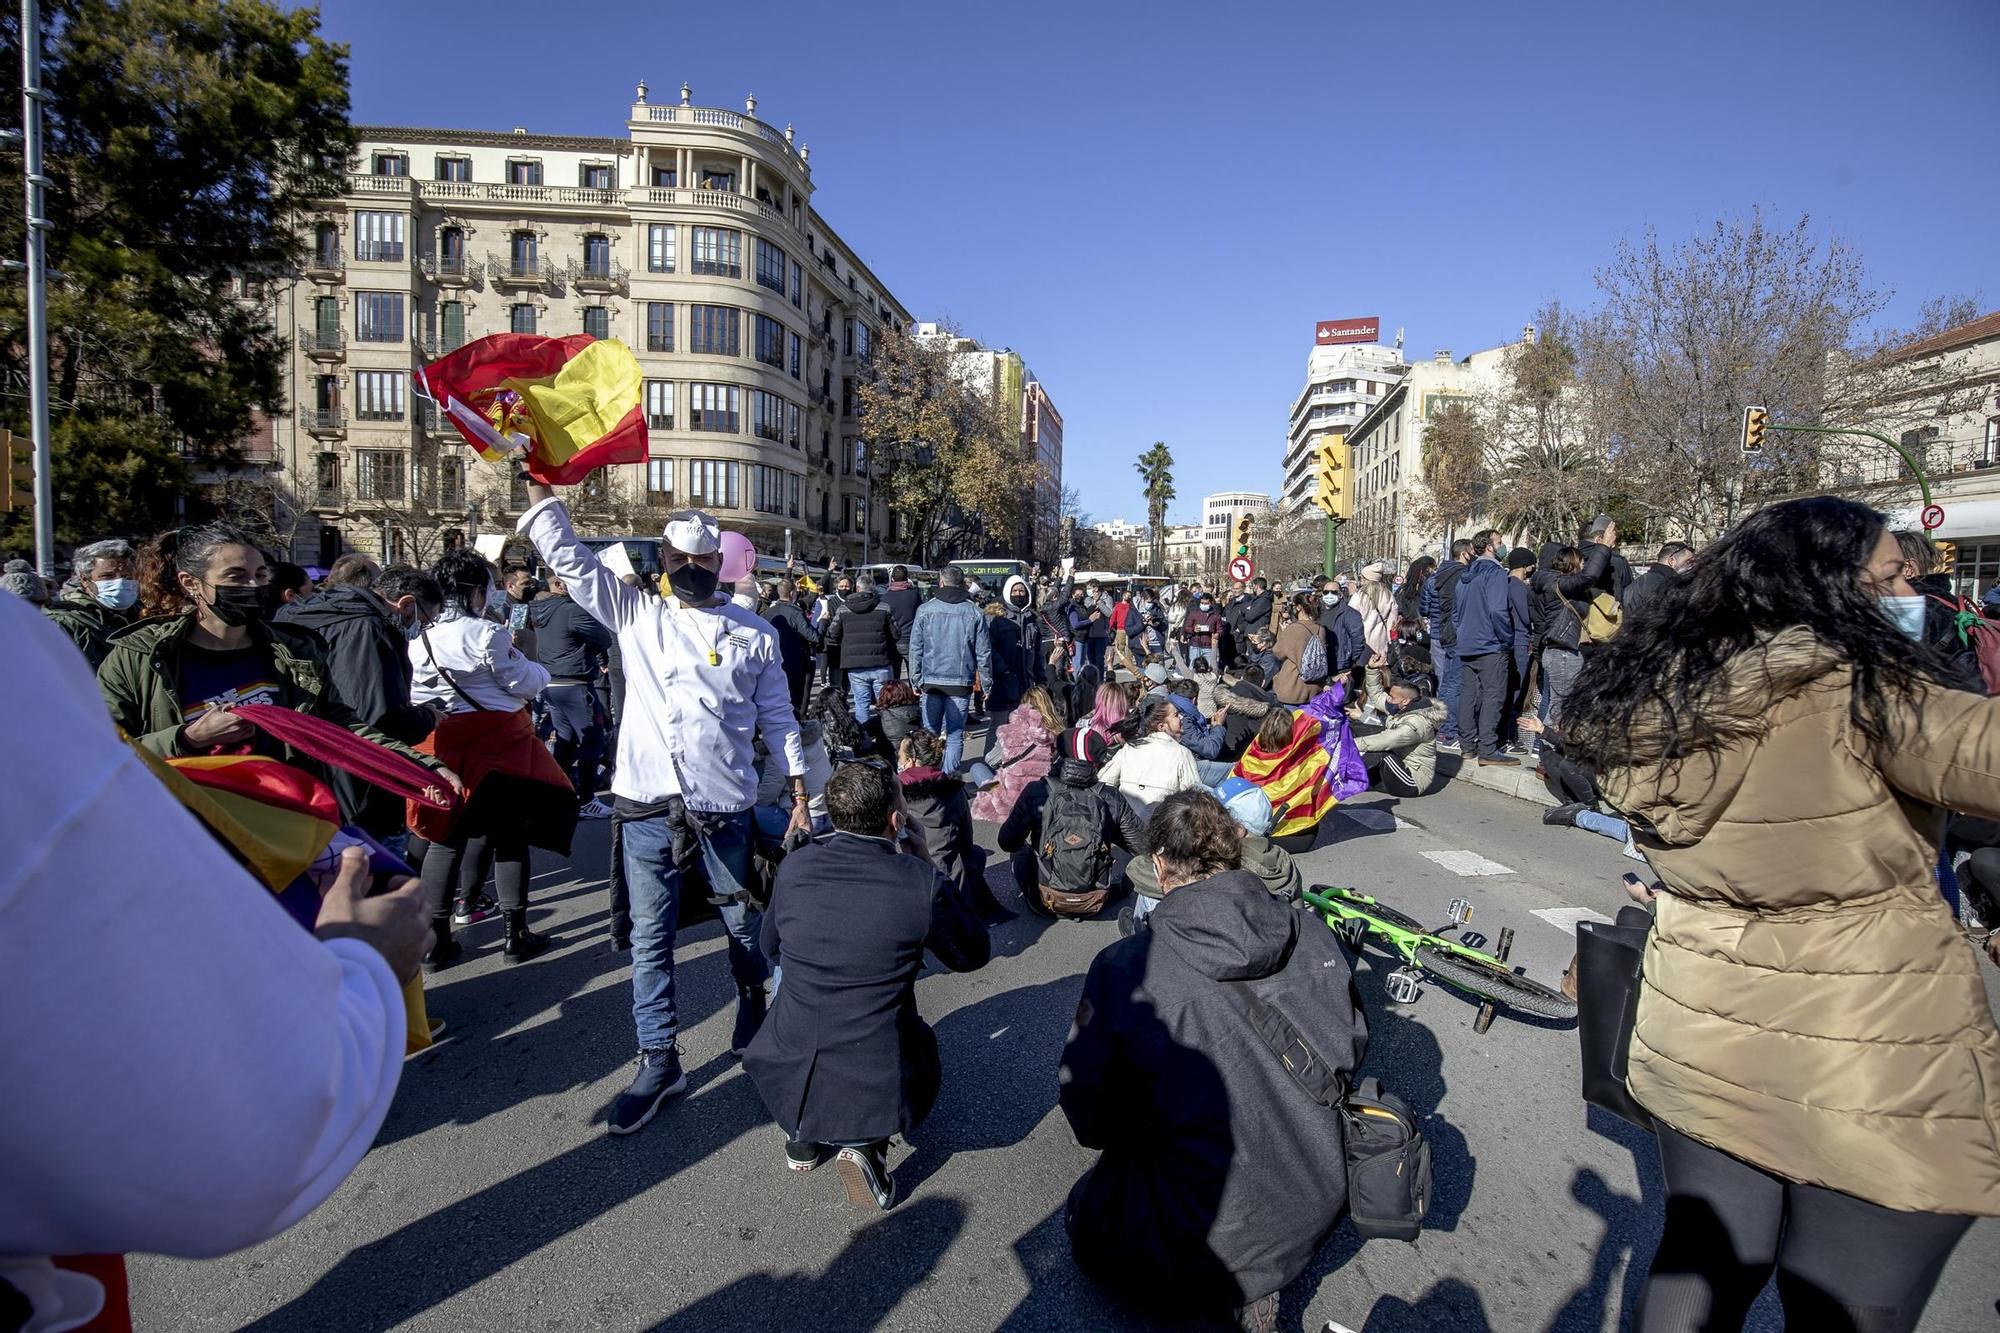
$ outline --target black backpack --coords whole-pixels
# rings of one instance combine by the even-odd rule
[[[1338,1112],[1342,1118],[1348,1179],[1348,1209],[1357,1233],[1365,1239],[1381,1238],[1414,1241],[1420,1235],[1433,1179],[1430,1149],[1413,1112],[1399,1097],[1383,1092],[1377,1079],[1362,1079],[1351,1092],[1343,1089],[1340,1072],[1326,1063],[1284,1014],[1257,996],[1245,982],[1230,982],[1230,986],[1260,1039],[1278,1058],[1299,1088],[1320,1105]]]
[[[1095,788],[1081,788],[1050,778],[1050,794],[1042,814],[1040,848],[1040,869],[1047,887],[1071,893],[1088,893],[1098,888],[1110,865],[1112,849],[1104,830],[1104,810]]]

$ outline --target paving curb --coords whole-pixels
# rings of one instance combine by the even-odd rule
[[[1481,767],[1468,756],[1455,756],[1439,752],[1437,759],[1437,771],[1449,780],[1478,786],[1545,807],[1559,804],[1538,775],[1532,760],[1524,760],[1521,767]]]

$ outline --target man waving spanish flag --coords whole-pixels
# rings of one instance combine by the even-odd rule
[[[487,461],[498,462],[525,451],[525,468],[535,480],[548,485],[573,485],[603,465],[642,462],[648,454],[647,431],[642,412],[642,372],[631,350],[622,343],[581,334],[558,338],[503,332],[483,337],[416,371],[418,383],[460,433]]]

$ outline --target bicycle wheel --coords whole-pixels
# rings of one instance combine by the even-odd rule
[[[1321,893],[1353,916],[1370,918],[1404,931],[1419,934],[1427,933],[1421,923],[1394,909],[1379,903],[1371,903],[1336,893],[1331,894]]]
[[[1433,946],[1420,946],[1415,951],[1415,962],[1447,984],[1502,1006],[1540,1017],[1559,1020],[1574,1018],[1577,1012],[1576,1003],[1558,990],[1511,971],[1505,964],[1495,961],[1489,962],[1441,950]]]

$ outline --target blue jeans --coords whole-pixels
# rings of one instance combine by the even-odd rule
[[[1205,760],[1197,758],[1195,762],[1198,774],[1203,784],[1211,788],[1228,778],[1233,770],[1233,764],[1227,761],[1215,760]]]
[[[1148,916],[1159,906],[1161,900],[1135,893],[1132,898],[1132,914],[1135,922],[1143,920]]]
[[[665,814],[622,822],[622,847],[632,906],[632,969],[634,1022],[640,1049],[674,1047],[679,1029],[674,990],[674,950],[682,875],[700,856],[727,934],[729,964],[739,990],[767,985],[769,973],[758,943],[762,914],[750,906],[740,887],[749,875],[751,812],[720,814],[689,813],[676,798]]]
[[[1438,643],[1433,638],[1433,656],[1439,683],[1438,698],[1446,706],[1446,714],[1439,727],[1438,740],[1451,741],[1458,739],[1458,706],[1460,690],[1460,660],[1455,647]]]
[[[850,671],[847,678],[852,708],[856,722],[864,725],[875,715],[875,697],[877,692],[888,683],[891,677],[890,667]]]
[[[1191,672],[1196,665],[1205,662],[1208,670],[1212,674],[1216,672],[1217,656],[1216,650],[1212,647],[1189,647],[1188,652],[1188,668]]]
[[[945,741],[943,771],[947,774],[956,774],[963,750],[963,739],[968,701],[967,697],[928,691],[923,698],[922,716],[927,729],[942,735]]]
[[[599,764],[602,756],[604,739],[590,685],[577,684],[547,686],[542,695],[556,735],[555,760],[571,778],[580,804],[594,799]]]
[[[1630,834],[1627,822],[1617,817],[1586,809],[1576,813],[1574,822],[1576,827],[1622,842],[1629,841]]]

